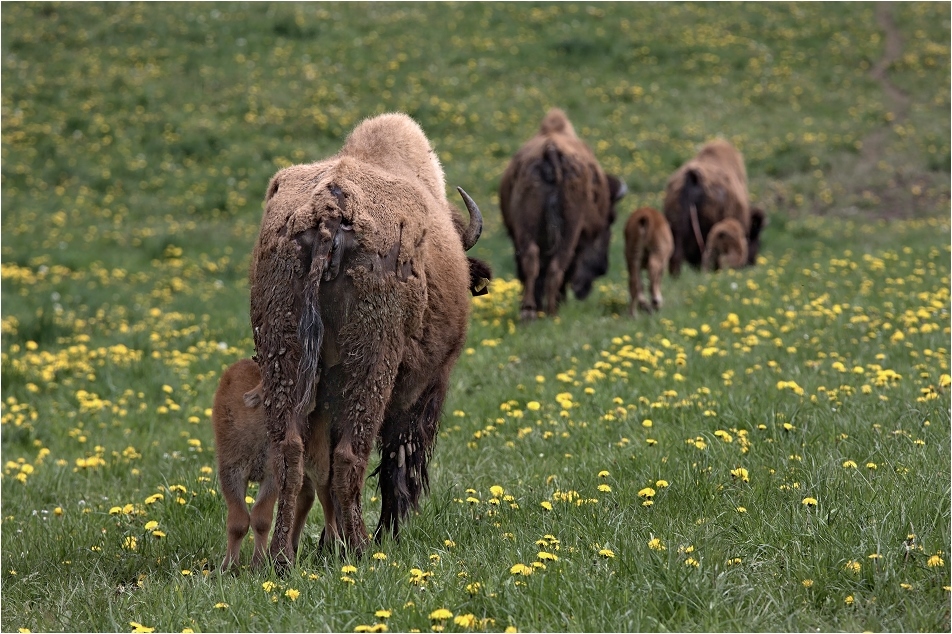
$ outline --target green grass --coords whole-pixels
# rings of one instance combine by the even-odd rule
[[[948,630],[950,626],[950,128],[949,7],[939,3],[898,3],[891,8],[905,48],[888,77],[910,100],[903,109],[869,75],[886,41],[871,4],[103,4],[3,3],[2,15],[2,481],[0,630],[156,631],[351,630],[357,628],[554,631]],[[316,509],[306,529],[299,564],[286,579],[248,570],[221,577],[225,508],[217,489],[209,411],[221,369],[254,351],[248,321],[247,267],[268,179],[278,168],[331,155],[359,119],[395,109],[414,115],[433,140],[452,186],[463,185],[482,207],[487,229],[472,253],[491,262],[498,275],[490,296],[474,300],[468,347],[455,368],[432,471],[432,490],[397,542],[386,541],[359,562],[316,555],[321,518]],[[497,183],[506,163],[551,105],[563,107],[605,167],[629,183],[612,244],[611,269],[585,303],[569,299],[558,318],[520,325],[512,252],[498,213]],[[643,204],[660,205],[665,178],[701,144],[717,134],[731,139],[746,155],[752,198],[770,214],[759,266],[742,271],[664,279],[665,307],[658,316],[628,319],[621,226],[629,211]],[[373,480],[366,486],[365,519],[373,525],[379,507]],[[454,617],[430,619],[442,607]]]

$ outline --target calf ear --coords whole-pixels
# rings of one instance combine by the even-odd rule
[[[627,185],[618,177],[609,173],[607,176],[610,192],[611,201],[614,203],[618,201],[628,193]]]

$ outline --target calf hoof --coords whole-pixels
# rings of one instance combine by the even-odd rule
[[[652,305],[654,310],[657,311],[662,307],[663,303],[663,299],[660,295],[652,298]]]

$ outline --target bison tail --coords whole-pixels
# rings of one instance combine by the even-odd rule
[[[686,235],[692,235],[697,247],[696,252],[699,256],[704,251],[704,236],[700,222],[700,216],[705,197],[703,184],[700,173],[695,169],[690,169],[686,171],[679,199],[681,210],[680,228]],[[696,250],[692,247],[691,252]],[[690,262],[694,259],[689,257]]]
[[[542,159],[540,172],[545,185],[543,217],[543,233],[541,246],[544,245],[543,251],[548,256],[554,254],[558,249],[562,237],[564,225],[562,193],[564,176],[562,157],[557,147],[550,143],[546,147]]]

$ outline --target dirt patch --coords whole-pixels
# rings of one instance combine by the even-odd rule
[[[861,150],[856,160],[839,165],[830,176],[832,180],[842,182],[847,194],[840,203],[831,208],[815,209],[814,213],[881,218],[908,218],[944,212],[949,203],[949,175],[929,171],[916,157],[906,157],[896,146],[898,139],[895,128],[907,118],[911,102],[910,97],[891,81],[889,68],[903,56],[903,38],[894,18],[896,8],[892,2],[882,2],[875,5],[876,20],[884,35],[884,48],[882,56],[870,71],[870,77],[877,81],[881,87],[885,98],[884,102],[891,116],[883,124],[863,138]]]

